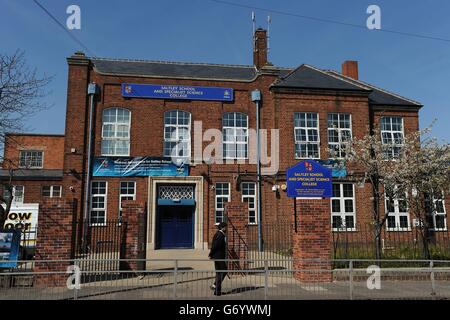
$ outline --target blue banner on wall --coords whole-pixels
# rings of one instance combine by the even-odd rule
[[[20,230],[6,230],[0,229],[0,268],[16,268],[19,258],[19,246],[21,234]]]
[[[345,177],[347,176],[347,172],[345,164],[342,161],[330,159],[326,159],[328,160],[316,160],[317,162],[323,166],[331,169],[332,171],[332,177],[334,178]]]
[[[315,197],[328,198],[332,196],[332,170],[323,166],[315,161],[311,160],[307,160],[298,163],[287,170],[287,191],[288,197],[297,198],[305,198]]]
[[[142,84],[136,84],[122,83],[122,96],[129,98],[146,98],[169,99],[205,100],[228,101],[233,101],[234,97],[233,98],[234,93],[232,88],[212,87],[187,86],[181,85],[164,85]]]
[[[189,176],[189,164],[184,164],[176,165],[170,157],[97,157],[94,159],[93,170],[93,177],[123,177],[140,176],[144,177],[151,176]]]

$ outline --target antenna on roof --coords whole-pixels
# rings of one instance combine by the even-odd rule
[[[253,31],[252,35],[253,43],[253,51],[257,50],[256,49],[255,44],[256,39],[255,38],[255,19],[256,21],[255,13],[256,12],[252,11],[252,21]]]
[[[271,17],[269,14],[267,17],[267,54],[269,53],[270,49],[270,31]]]

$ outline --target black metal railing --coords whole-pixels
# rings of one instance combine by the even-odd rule
[[[292,242],[293,224],[290,222],[280,222],[276,223],[266,223],[261,226],[262,247],[263,251],[259,251],[258,238],[258,225],[246,225],[246,236],[249,249],[249,259],[286,259],[292,256]]]
[[[376,258],[377,247],[381,254],[381,259],[450,259],[450,233],[447,229],[438,231],[428,230],[426,232],[422,229],[414,227],[402,227],[390,228],[382,227],[378,242],[376,238],[375,227],[372,225],[361,225],[354,229],[346,229],[344,228],[334,229],[332,233],[332,259],[372,259]]]

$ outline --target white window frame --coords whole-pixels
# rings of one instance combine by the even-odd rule
[[[61,198],[62,196],[62,186],[60,185],[52,185],[48,186],[42,186],[42,188],[41,193],[42,197],[55,198]],[[44,188],[50,188],[50,195],[48,196],[44,195]],[[60,193],[59,196],[55,196],[55,187],[58,187],[60,189]]]
[[[43,168],[44,160],[44,151],[42,150],[19,150],[19,168],[30,169],[41,169]],[[27,161],[32,161],[33,156],[32,154],[34,153],[41,154],[41,164],[38,166],[27,165]],[[32,155],[25,155],[25,164],[22,164],[22,153],[29,153]]]
[[[249,135],[248,131],[249,125],[249,118],[247,114],[240,112],[225,112],[222,117],[222,137],[223,159],[242,160],[248,159],[249,150],[248,149],[248,145]],[[234,126],[225,126],[224,123],[225,115],[233,113],[233,120]],[[246,126],[237,126],[237,115],[239,114],[245,116],[246,122]],[[245,157],[238,156],[238,152],[237,147],[239,145],[244,146],[245,150]],[[235,151],[234,157],[228,155],[226,151],[232,149],[225,148],[225,145],[234,146],[234,153]],[[233,140],[229,141],[224,138],[227,136],[224,131],[232,131]],[[245,141],[238,141],[238,135],[243,137]],[[242,135],[237,134],[242,132]]]
[[[394,212],[388,212],[389,208],[387,203],[390,199],[385,193],[384,198],[385,211],[388,216],[394,216],[395,218],[395,227],[389,227],[388,222],[388,217],[385,222],[386,226],[386,231],[395,231],[400,232],[407,231],[411,231],[411,222],[408,205],[406,199],[406,212],[400,212],[400,208],[399,201],[401,201],[404,199],[396,197],[392,199],[394,203]],[[407,227],[401,227],[400,224],[400,217],[404,217],[406,216],[407,218]],[[405,194],[405,200],[408,196],[408,194],[406,191]],[[397,193],[397,190],[395,190],[395,193]]]
[[[225,208],[225,204],[223,208],[218,208],[218,198],[222,198],[227,199],[224,203],[226,202],[230,202],[231,200],[231,186],[229,182],[216,182],[214,186],[215,186],[215,202],[214,221],[215,225],[218,225],[219,223],[224,221]],[[227,195],[218,195],[217,192],[217,186],[218,184],[222,184],[227,185],[228,193]],[[217,212],[221,212],[222,216],[221,220],[218,223],[217,217],[218,219]]]
[[[244,202],[248,203],[248,224],[251,225],[257,225],[258,223],[257,206],[257,186],[255,182],[242,182],[241,185],[241,193],[242,191],[241,201]],[[254,194],[250,195],[245,195],[244,193],[245,185],[253,185]],[[253,209],[251,206],[249,201],[246,201],[246,199],[253,199]],[[250,218],[252,212],[254,216],[254,222],[250,222]]]
[[[121,223],[122,217],[122,202],[124,198],[133,198],[130,200],[136,200],[136,181],[120,181],[119,186],[119,216],[118,218]],[[122,194],[122,183],[132,183],[134,192],[133,194]],[[128,191],[128,186],[127,189]]]
[[[102,141],[101,152],[102,156],[129,156],[130,152],[131,116],[132,116],[131,111],[125,108],[117,107],[110,107],[112,108],[107,108],[103,110],[102,115]],[[109,141],[114,141],[114,153],[105,153],[103,147],[103,143]],[[127,142],[127,153],[117,153],[117,149],[116,142],[120,142],[118,141],[123,141]],[[118,122],[118,114],[119,110],[123,110],[129,113],[129,117],[128,118],[128,122]],[[110,111],[115,109],[115,114],[116,122],[109,122],[105,121],[105,112]],[[118,131],[119,126],[128,126],[127,137],[119,137],[118,135],[119,129]],[[113,130],[114,136],[112,137],[105,137],[105,126],[113,126]]]
[[[399,116],[385,116],[380,118],[380,130],[382,145],[387,146],[385,150],[388,154],[384,155],[387,160],[395,159],[399,156],[394,152],[395,148],[399,148],[399,153],[403,146],[404,136],[405,138],[404,131],[404,121],[403,117]],[[393,118],[397,118],[401,119],[401,130],[393,130]],[[389,123],[391,128],[390,130],[383,130],[383,119],[389,119]],[[395,134],[401,134],[402,143],[395,143]],[[388,135],[391,143],[385,142],[384,135]]]
[[[24,202],[25,186],[23,185],[14,185],[13,188],[13,199],[12,204],[17,205],[23,204]],[[16,193],[17,188],[21,188],[22,190],[22,195],[20,199],[22,200],[18,201],[17,202]]]
[[[320,154],[320,118],[319,113],[315,112],[294,112],[294,151],[295,159],[320,159],[321,155]],[[307,148],[307,153],[308,153],[310,145],[317,145],[317,157],[302,157],[299,150],[297,153],[297,145],[301,144],[306,144]],[[308,127],[308,114],[315,114],[317,117],[317,127]],[[296,115],[305,115],[305,126],[296,126]],[[317,141],[309,141],[309,137],[308,130],[317,130]],[[306,141],[297,140],[297,133],[296,135],[297,130],[304,130],[306,135]]]
[[[92,181],[91,183],[91,192],[89,216],[89,225],[92,226],[105,226],[107,221],[107,210],[108,190],[108,183],[109,182],[101,180],[103,181]],[[92,212],[94,212],[95,211],[104,211],[105,213],[104,218],[104,222],[102,223],[92,223]],[[105,193],[103,194],[95,194],[92,192],[93,190],[93,184],[95,183],[105,183]],[[97,197],[104,197],[104,207],[102,208],[92,208],[92,205],[94,196]]]
[[[190,159],[191,155],[191,129],[192,117],[191,113],[183,110],[175,109],[177,110],[169,110],[164,113],[163,119],[164,123],[163,140],[163,155],[166,157],[171,157],[183,159]],[[170,115],[171,112],[176,112],[176,124],[166,123],[166,116]],[[180,113],[188,114],[189,118],[189,122],[187,125],[179,123]],[[181,142],[183,143],[187,143],[188,150],[186,152],[187,155],[179,156],[180,146]],[[180,140],[180,129],[184,128],[188,130],[188,139],[184,139]],[[166,136],[166,128],[174,128],[175,136],[172,135],[169,137]],[[170,153],[167,153],[166,143],[176,143],[174,148],[170,149]]]
[[[333,195],[330,199],[331,225],[332,229],[334,231],[356,231],[356,204],[355,185],[354,183],[346,182],[341,182],[337,183],[333,183],[333,185],[339,185],[340,196],[335,198]],[[333,217],[335,216],[340,217],[343,224],[342,228],[337,228],[333,227]],[[344,185],[352,185],[352,197],[344,197]],[[345,212],[345,204],[346,200],[351,200],[352,202],[353,212]],[[333,212],[333,200],[339,200],[340,208],[340,212]],[[353,227],[348,227],[344,224],[346,224],[346,216],[353,216]]]
[[[328,114],[327,124],[328,130],[327,129],[328,137],[328,149],[332,149],[329,147],[332,146],[338,146],[337,151],[338,149],[338,155],[334,157],[333,158],[336,159],[343,159],[345,156],[345,150],[343,150],[343,144],[348,141],[343,141],[343,137],[342,133],[346,131],[350,133],[350,142],[353,136],[352,129],[352,115],[349,113],[337,113],[333,112]],[[349,117],[349,128],[341,128],[340,123],[341,125],[341,116],[346,116],[348,115]],[[337,115],[338,127],[334,128],[335,127],[330,127],[330,121],[329,117],[332,115]],[[330,142],[330,131],[337,131],[338,135],[338,142]],[[344,152],[344,156],[343,158],[343,154]],[[330,153],[332,152],[329,150]],[[330,156],[332,159],[331,154]]]
[[[430,230],[437,231],[447,231],[447,217],[445,204],[445,200],[444,198],[440,199],[436,199],[436,198],[433,194],[432,199],[432,201],[435,209],[436,208],[437,208],[437,202],[442,202],[443,212],[437,212],[437,209],[434,211],[430,213],[428,213],[429,215],[432,219],[433,225],[430,229]],[[444,228],[437,228],[436,225],[436,216],[443,216],[444,226]]]

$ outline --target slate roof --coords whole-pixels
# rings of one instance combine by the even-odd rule
[[[366,87],[372,90],[372,92],[369,96],[369,101],[374,105],[390,105],[401,106],[422,107],[423,105],[416,101],[403,97],[399,95],[377,87],[368,83],[345,76],[338,72],[330,69],[327,73],[353,83],[361,85]]]
[[[331,75],[321,70],[305,64],[303,64],[292,71],[274,83],[271,87],[280,88],[291,88],[314,89],[357,91],[365,91],[369,93],[370,89],[339,78]]]
[[[164,78],[173,78],[199,80],[215,80],[252,82],[258,75],[258,71],[254,66],[198,63],[153,61],[139,60],[128,60],[101,58],[91,58],[94,68],[98,73],[106,75]],[[271,66],[270,70],[278,75],[279,79],[272,84],[272,88],[291,88],[364,92],[368,93],[370,102],[374,105],[393,106],[422,107],[420,103],[374,86],[345,76],[338,72],[331,70],[322,70],[306,64],[303,64],[296,68],[284,68]]]
[[[257,71],[254,66],[236,65],[205,64],[195,63],[183,63],[173,62],[151,61],[126,60],[98,59],[94,58],[90,60],[93,62],[95,70],[101,74],[136,76],[151,77],[162,77],[179,78],[217,80],[251,81],[255,79],[257,75]]]
[[[13,180],[61,180],[63,177],[63,170],[57,169],[18,169],[14,171],[13,176]],[[9,171],[5,169],[0,169],[0,180],[5,180],[9,179]]]

